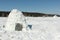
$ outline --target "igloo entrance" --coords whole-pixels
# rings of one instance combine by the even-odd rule
[[[15,30],[16,31],[22,31],[23,27],[23,25],[19,23],[16,23]]]

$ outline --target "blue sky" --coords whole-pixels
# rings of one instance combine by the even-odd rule
[[[60,14],[60,0],[0,0],[0,11],[9,11],[13,9],[16,9],[27,12],[37,12],[46,13],[51,14],[49,13],[54,14]]]

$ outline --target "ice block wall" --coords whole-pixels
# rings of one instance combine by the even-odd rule
[[[17,23],[21,24],[23,26],[23,30],[25,30],[26,27],[25,18],[21,11],[16,10],[18,9],[13,9],[10,13],[7,20],[5,27],[6,30],[14,31]],[[20,25],[19,24],[19,26],[20,26]]]

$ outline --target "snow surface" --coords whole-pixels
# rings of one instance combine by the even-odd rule
[[[3,25],[5,25],[7,18],[5,17],[0,17],[0,40],[60,40],[60,17],[26,17],[27,24],[30,25],[28,24],[32,25],[32,30],[22,31],[13,31],[11,32],[3,30],[2,26],[3,28]]]

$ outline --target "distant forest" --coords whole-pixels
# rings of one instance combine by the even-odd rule
[[[55,15],[59,17],[60,17],[60,15],[52,14],[47,14],[43,13],[31,12],[22,12],[24,16],[31,17],[53,17]],[[0,11],[0,17],[7,17],[9,15],[10,11]]]

